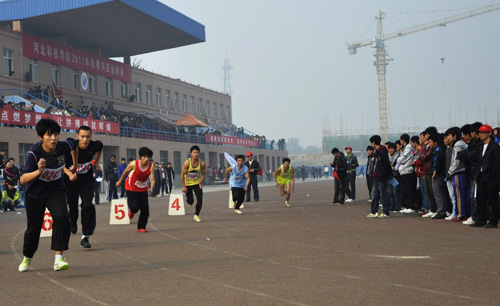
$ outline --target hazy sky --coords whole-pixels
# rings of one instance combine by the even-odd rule
[[[172,8],[203,24],[206,32],[206,42],[185,47],[142,55],[138,57],[146,69],[223,92],[222,66],[226,53],[234,69],[232,73],[232,105],[233,123],[270,139],[298,137],[302,146],[313,145],[321,146],[322,131],[327,122],[331,130],[340,130],[342,121],[344,131],[378,130],[378,86],[372,47],[359,48],[357,55],[348,55],[346,41],[350,42],[371,40],[377,30],[375,18],[380,9],[388,14],[384,22],[384,32],[389,33],[426,22],[461,13],[467,10],[448,10],[470,8],[499,2],[476,0],[410,0],[364,1],[316,0],[307,1],[289,0],[196,0],[160,0]],[[443,127],[479,120],[497,125],[499,116],[500,76],[500,9],[493,12],[417,33],[387,41],[386,48],[393,59],[387,69],[387,99],[389,128],[424,127],[428,125]],[[399,12],[427,12],[401,14]]]

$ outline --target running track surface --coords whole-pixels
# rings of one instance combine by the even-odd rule
[[[357,178],[358,201],[343,206],[331,205],[333,180],[329,179],[298,182],[290,202],[292,206],[288,209],[274,186],[261,186],[261,201],[246,203],[241,216],[228,209],[228,186],[205,189],[201,223],[192,222],[194,208],[187,206],[186,216],[168,216],[168,198],[150,198],[149,233],[136,233],[137,215],[130,225],[109,225],[109,203],[97,206],[98,222],[91,249],[81,249],[80,244],[81,231],[71,237],[70,248],[65,254],[71,270],[58,272],[52,270],[53,258],[49,238],[42,238],[29,272],[19,273],[17,269],[22,257],[22,248],[26,219],[25,213],[8,212],[0,215],[0,271],[2,279],[2,305],[299,305],[500,305],[500,229],[469,228],[463,224],[404,215],[393,215],[387,219],[368,219],[369,207],[364,178]]]

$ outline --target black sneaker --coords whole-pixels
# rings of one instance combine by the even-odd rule
[[[12,206],[11,211],[16,211],[14,207],[13,208]]]
[[[471,227],[485,227],[486,225],[486,223],[476,222],[473,224],[468,225]]]
[[[91,248],[91,243],[90,245],[89,241],[87,237],[84,237],[81,241],[81,246],[84,248]]]
[[[442,214],[438,214],[433,217],[431,218],[434,219],[445,219],[446,217],[446,215]]]
[[[484,224],[484,228],[496,228],[498,227],[497,224],[489,222],[485,225]]]
[[[76,234],[77,232],[77,225],[75,224],[71,224],[71,221],[70,224],[70,229],[72,234]]]

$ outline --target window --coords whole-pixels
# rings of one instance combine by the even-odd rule
[[[168,162],[168,151],[161,151],[160,149],[160,162],[163,162],[165,164],[165,168]]]
[[[182,110],[185,112],[187,112],[187,95],[185,94],[183,94],[182,105]]]
[[[170,102],[170,90],[165,90],[165,106],[166,108],[170,108],[171,107]]]
[[[217,102],[213,102],[213,114],[214,118],[217,118]]]
[[[14,64],[13,59],[14,61],[13,55],[14,57],[14,51],[10,49],[5,49],[4,47],[3,51],[4,61],[4,75],[7,76],[13,77],[14,73]]]
[[[135,84],[135,91],[136,101],[139,103],[141,103],[141,83],[137,82]]]
[[[128,88],[128,84],[127,83],[122,81],[121,84],[121,98],[123,99],[127,99]]]
[[[96,79],[96,75],[94,74],[89,74],[89,92],[92,93],[96,94],[97,92],[97,87],[96,89],[97,84]]]
[[[126,154],[127,152],[127,161],[131,158],[135,160],[136,158],[136,149],[127,149],[126,152],[127,150]]]
[[[174,94],[174,102],[173,109],[175,110],[179,110],[179,94],[180,93],[176,92]]]
[[[32,145],[32,144],[23,143],[19,143],[19,159],[18,163],[21,168],[24,166],[27,154],[29,151]]]
[[[77,90],[79,89],[79,72],[77,70],[71,69],[71,88],[76,91]]]
[[[179,151],[174,151],[174,172],[180,175],[181,171],[181,152]]]
[[[113,97],[113,80],[110,78],[106,78],[106,84],[105,82],[106,88],[106,96],[109,97]]]
[[[202,100],[200,97],[198,100],[198,114],[202,115],[203,111],[202,113]]]
[[[219,165],[220,167],[224,167],[226,162],[226,161],[225,157],[223,153],[222,153],[220,154],[219,155]]]
[[[38,82],[38,60],[33,59],[29,59],[29,71],[31,75],[31,82]]]
[[[152,101],[151,102],[152,98],[152,87],[151,85],[147,85],[146,88],[146,103],[149,105],[151,105]]]
[[[210,101],[208,100],[206,100],[205,111],[205,116],[210,116]]]
[[[226,120],[230,120],[230,107],[228,104],[226,107]]]
[[[193,113],[194,115],[195,111],[195,100],[194,96],[191,96],[190,99],[191,109],[191,113]]]
[[[161,107],[161,90],[162,92],[161,88],[156,88],[156,105],[159,107]]]
[[[59,66],[57,65],[51,65],[51,76],[52,80],[56,86],[60,86],[59,79]]]
[[[222,120],[223,118],[223,108],[224,110],[223,104],[220,104],[220,114],[219,115]]]
[[[8,147],[8,142],[0,142],[0,152],[3,151],[5,151],[6,152],[4,157],[8,157],[9,156]]]

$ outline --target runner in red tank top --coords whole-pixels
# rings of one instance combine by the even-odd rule
[[[148,192],[151,196],[155,183],[154,174],[151,170],[152,166],[151,160],[153,153],[148,147],[141,147],[139,150],[140,159],[130,162],[119,180],[116,184],[118,188],[126,178],[125,186],[127,193],[127,202],[129,209],[129,217],[131,220],[136,212],[141,211],[137,227],[137,232],[147,232],[146,227],[149,215]],[[148,190],[148,178],[150,179],[151,184]]]

